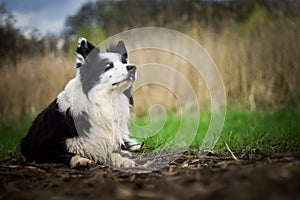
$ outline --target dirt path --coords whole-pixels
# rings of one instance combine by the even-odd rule
[[[0,161],[0,199],[40,199],[44,200],[51,199],[127,199],[241,199],[300,199],[300,152],[293,153],[273,154],[272,155],[261,153],[253,155],[238,155],[239,161],[233,160],[229,154],[202,157],[188,156],[183,156],[166,167],[157,171],[146,173],[129,173],[114,170],[110,168],[98,165],[84,170],[69,169],[61,165],[13,165],[11,160]]]

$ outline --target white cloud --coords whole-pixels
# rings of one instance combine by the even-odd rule
[[[26,13],[18,12],[13,12],[16,18],[16,27],[20,28],[22,32],[26,35],[30,35],[29,34],[32,30],[36,28],[43,35],[50,33],[58,34],[63,29],[64,25],[64,18],[52,18],[44,14],[46,13],[42,11],[43,12],[30,12]]]
[[[12,11],[16,18],[16,27],[20,28],[21,32],[22,31],[27,37],[31,31],[36,28],[43,35],[50,33],[59,34],[63,30],[66,17],[69,15],[75,14],[78,10],[87,0],[71,0],[59,1],[60,3],[54,0],[53,1],[53,6],[41,6],[41,10],[21,10],[23,9],[14,10],[12,7]]]

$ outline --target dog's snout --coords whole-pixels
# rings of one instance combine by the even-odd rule
[[[136,69],[136,66],[132,65],[128,65],[126,66],[127,70],[127,71],[131,71]]]

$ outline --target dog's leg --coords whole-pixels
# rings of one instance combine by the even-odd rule
[[[124,138],[124,145],[122,145],[122,149],[124,150],[131,151],[139,151],[141,149],[141,145],[134,139],[128,137],[130,136],[128,136]]]
[[[137,151],[141,149],[141,145],[134,139],[129,136],[131,135],[128,129],[128,123],[130,116],[130,106],[126,107],[124,107],[126,106],[122,107],[123,111],[118,117],[120,120],[120,130],[123,138],[123,142],[122,147],[121,145],[122,150],[131,151]],[[123,102],[128,102],[127,98],[129,98],[131,94],[129,93],[125,93],[125,95],[121,95],[121,99],[122,99],[122,97],[126,99]],[[123,103],[125,104],[127,103]],[[130,90],[129,91],[130,93]]]
[[[94,162],[86,158],[81,157],[78,155],[76,155],[72,157],[70,161],[70,167],[73,168],[83,166],[89,166]]]
[[[135,161],[132,160],[128,158],[123,157],[118,153],[112,153],[111,156],[111,161],[113,166],[118,167],[134,167],[136,165]]]
[[[141,145],[135,140],[136,139],[130,138],[130,131],[129,133],[127,122],[123,122],[121,125],[123,132],[122,131],[123,138],[123,142],[122,147],[121,145],[122,150],[131,151],[137,151],[141,149]]]

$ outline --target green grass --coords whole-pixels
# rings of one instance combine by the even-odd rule
[[[3,118],[0,118],[0,156],[4,157],[11,156],[17,154],[20,150],[20,145],[19,145],[21,140],[26,134],[30,126],[33,119],[32,117],[25,117],[21,119],[7,118],[8,119]]]
[[[291,111],[291,110],[271,112],[259,112],[247,111],[239,109],[229,108],[227,110],[225,124],[221,136],[218,141],[213,150],[217,152],[221,152],[225,151],[224,143],[226,140],[232,151],[241,152],[255,148],[267,151],[275,152],[296,151],[300,151],[300,114],[299,109]],[[150,123],[149,117],[143,117],[132,120],[133,124],[137,124],[145,128],[141,128],[131,125],[130,130],[135,134],[144,135],[140,141],[145,143],[145,147],[150,147],[150,151],[157,151],[168,148],[172,145],[177,131],[180,125],[181,120],[180,115],[173,113],[168,113],[166,121],[158,120],[154,120],[149,128],[144,126]],[[11,119],[0,118],[0,157],[6,157],[18,154],[20,150],[19,142],[25,136],[33,118],[31,117],[25,117],[21,119]],[[199,149],[201,146],[210,121],[211,114],[207,111],[201,111],[199,127],[197,134],[192,143],[191,150]],[[194,137],[193,132],[189,127],[192,127],[197,121],[193,116],[186,116],[188,124],[183,131],[185,137]],[[184,138],[180,138],[183,142]]]
[[[241,151],[253,148],[256,148],[267,151],[279,152],[300,150],[300,114],[299,110],[286,110],[269,113],[263,113],[247,111],[242,111],[234,109],[229,109],[226,118],[222,134],[215,148],[219,151],[225,150],[224,145],[225,140],[231,148],[237,151]]]
[[[266,151],[277,152],[293,151],[300,150],[300,113],[298,110],[290,111],[292,110],[271,112],[258,112],[229,108],[227,110],[225,123],[220,137],[213,150],[217,152],[221,152],[225,151],[225,141],[233,151],[241,152],[255,148]],[[142,139],[146,146],[156,150],[168,148],[168,144],[170,144],[180,124],[180,116],[170,113],[169,112],[165,125],[156,135]],[[191,150],[199,149],[201,146],[209,124],[211,115],[209,111],[201,112],[199,127],[197,134],[190,147]],[[142,126],[150,123],[149,118],[145,117],[143,118],[135,119],[134,123]],[[134,133],[141,130],[134,127],[130,130]],[[188,128],[184,134],[187,135],[192,134]],[[193,119],[195,124],[198,120]]]

